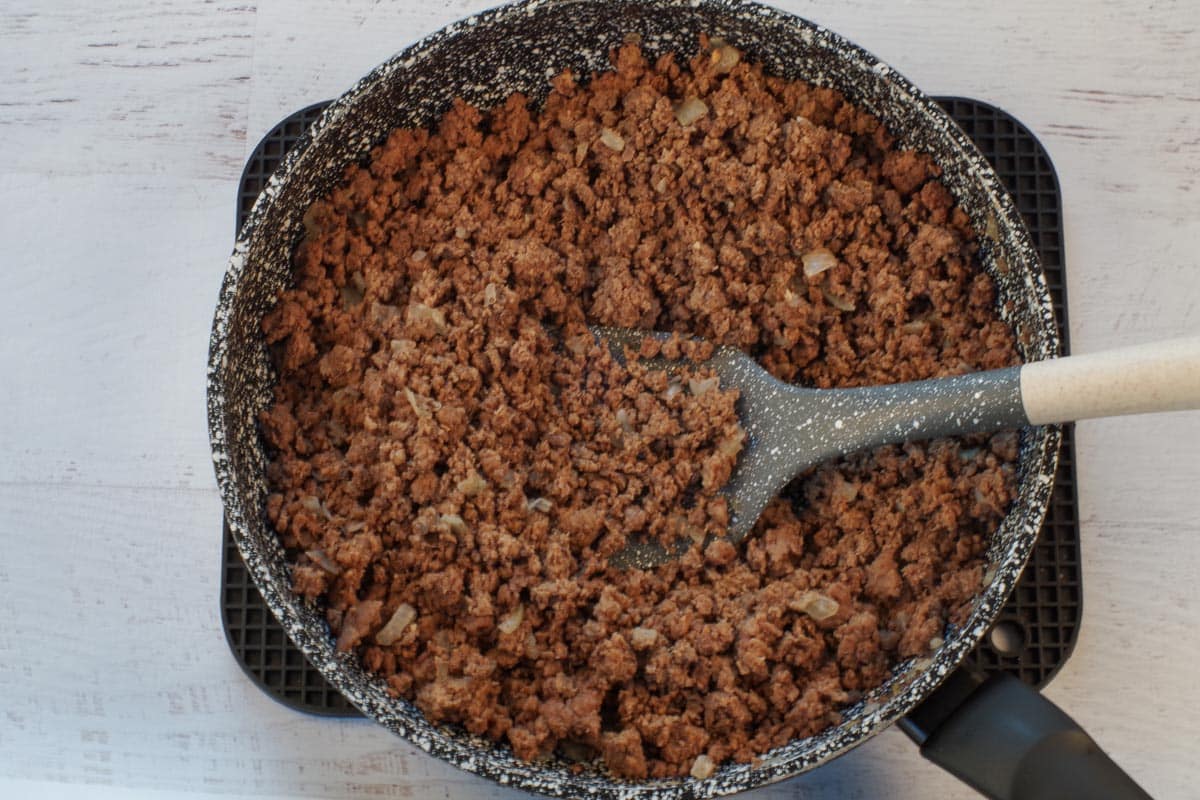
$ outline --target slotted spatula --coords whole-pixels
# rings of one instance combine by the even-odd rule
[[[730,508],[729,540],[736,543],[747,535],[770,500],[794,477],[807,468],[839,456],[886,444],[1119,415],[1200,408],[1200,336],[1084,354],[954,377],[849,389],[809,389],[776,380],[745,353],[731,347],[717,347],[705,365],[716,372],[722,389],[736,388],[741,392],[736,409],[747,438],[731,478],[722,489]],[[619,568],[652,568],[681,554],[692,542],[682,539],[676,547],[665,547],[654,540],[636,539],[609,560]],[[666,333],[593,326],[589,330],[623,362],[625,350],[638,351],[644,338],[668,339]],[[659,358],[639,360],[655,369],[676,370],[687,362]]]

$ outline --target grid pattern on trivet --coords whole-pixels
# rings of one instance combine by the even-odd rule
[[[1074,425],[1064,425],[1060,461],[1050,506],[1026,571],[999,616],[994,631],[971,655],[969,660],[987,671],[1003,669],[1034,685],[1044,685],[1068,657],[1075,643],[1081,616],[1082,598],[1074,455]],[[943,98],[938,101],[974,141],[994,167],[1012,195],[1029,228],[1042,259],[1064,352],[1069,350],[1061,200],[1057,176],[1045,150],[1029,130],[1005,112],[981,101],[962,98]]]
[[[1002,611],[992,635],[984,640],[968,659],[987,672],[1006,671],[1033,685],[1043,686],[1069,656],[1078,631],[1082,601],[1080,577],[1073,434],[1073,426],[1066,425],[1053,498],[1028,567]],[[1061,208],[1058,181],[1049,158],[1035,137],[1014,118],[987,103],[963,98],[945,98],[938,101],[976,142],[1011,192],[1041,253],[1065,350],[1067,331]],[[359,714],[292,645],[258,594],[226,527],[224,533],[221,602],[226,633],[233,652],[250,677],[272,697],[301,711],[336,716],[353,716]],[[327,104],[312,105],[285,119],[263,138],[247,163],[239,189],[237,209],[238,230],[273,170]]]

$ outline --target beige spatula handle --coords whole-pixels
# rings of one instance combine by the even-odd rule
[[[1037,425],[1100,417],[1200,408],[1200,337],[1188,337],[1089,354],[1072,356],[1025,364],[1020,371],[1020,387],[1023,406],[1030,423]]]

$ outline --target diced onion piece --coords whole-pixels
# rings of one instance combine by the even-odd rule
[[[418,418],[427,418],[431,416],[430,410],[424,405],[413,391],[406,387],[404,391],[405,396],[409,404]]]
[[[410,406],[418,418],[427,418],[431,417],[433,412],[438,410],[442,407],[440,402],[431,398],[422,397],[416,394],[410,389],[406,387],[404,390],[405,396]]]
[[[413,251],[410,257],[413,262],[419,263],[423,261],[427,258],[427,251],[420,249],[418,249]]]
[[[708,114],[709,108],[701,99],[695,97],[688,97],[674,107],[674,115],[681,126],[688,127]]]
[[[377,325],[384,326],[388,324],[394,319],[398,319],[401,314],[400,309],[392,305],[373,301],[370,306],[369,313],[370,317]]]
[[[728,74],[740,61],[740,52],[719,39],[712,40],[713,48],[710,58],[713,65],[713,69],[716,74]]]
[[[498,286],[494,283],[489,283],[485,286],[484,293],[484,304],[486,308],[496,304],[498,297]]]
[[[477,472],[472,471],[467,477],[457,483],[457,488],[467,497],[472,497],[476,496],[486,489],[488,485],[486,481]]]
[[[940,636],[935,636],[930,639],[929,645],[931,650],[935,651],[941,648],[945,644],[944,639]]]
[[[543,513],[547,513],[553,508],[553,503],[549,499],[542,497],[539,497],[528,500],[526,504],[527,511],[535,511]]]
[[[344,529],[346,533],[357,533],[365,528],[365,523],[361,521],[351,521],[345,525]]]
[[[459,514],[443,514],[440,518],[441,522],[447,525],[451,532],[457,535],[467,532],[467,527],[465,522]]]
[[[659,638],[658,632],[652,628],[642,627],[636,627],[631,630],[629,636],[629,644],[634,650],[643,651],[650,649],[656,644]]]
[[[394,355],[407,356],[414,354],[416,350],[416,343],[412,340],[408,339],[390,340],[390,349]]]
[[[629,414],[627,410],[622,408],[617,410],[615,413],[616,420],[625,434],[630,434],[634,433],[634,428]]]
[[[824,272],[836,266],[838,262],[836,256],[826,248],[818,248],[803,254],[801,258],[803,265],[803,270],[806,277],[811,277]]]
[[[601,143],[610,149],[618,153],[623,151],[626,144],[624,139],[620,134],[613,130],[607,127],[602,129],[599,139]]]
[[[375,636],[376,642],[383,646],[389,646],[399,640],[407,628],[416,620],[417,612],[413,606],[407,603],[401,603],[385,625]]]
[[[698,780],[703,780],[709,778],[715,772],[716,766],[710,757],[706,754],[702,754],[697,756],[691,768],[690,773],[692,777]]]
[[[315,513],[319,513],[327,520],[332,519],[332,516],[316,496],[309,495],[301,498],[301,505],[306,509]]]
[[[446,330],[446,320],[443,312],[439,309],[428,306],[422,303],[410,303],[407,309],[406,317],[409,324],[413,324],[421,322],[425,320],[430,320],[433,324],[435,329],[440,333]]]
[[[323,570],[332,575],[338,575],[341,571],[340,567],[330,559],[323,549],[317,548],[305,551],[307,557]]]
[[[815,621],[824,621],[836,615],[839,609],[839,603],[831,598],[814,591],[806,591],[788,603],[789,608],[795,611],[806,614]]]
[[[498,623],[497,628],[501,634],[510,634],[516,631],[520,626],[524,618],[524,608],[523,604],[518,604]]]
[[[852,312],[857,308],[854,302],[838,295],[833,292],[827,283],[822,288],[822,293],[826,300],[831,305],[839,310],[846,312]]]
[[[744,430],[739,427],[738,431],[733,435],[721,441],[717,446],[717,453],[723,456],[735,456],[741,451],[746,435]]]
[[[688,387],[692,395],[699,396],[719,387],[719,376],[712,376],[704,379],[690,378],[688,382]]]

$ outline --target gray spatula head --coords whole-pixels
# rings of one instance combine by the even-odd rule
[[[1018,367],[939,379],[865,388],[820,390],[798,387],[775,379],[744,352],[721,345],[703,365],[715,371],[722,389],[738,388],[737,414],[747,436],[733,474],[720,492],[727,498],[730,514],[727,539],[736,544],[748,534],[771,499],[797,474],[816,464],[856,451],[886,444],[951,435],[1002,430],[1028,424],[1021,402]],[[631,538],[627,546],[609,560],[616,567],[649,569],[681,555],[693,543],[685,538],[669,548],[651,539]],[[607,342],[615,357],[624,362],[626,349],[636,353],[647,336],[663,341],[670,337],[666,333],[594,326],[589,329],[598,339]],[[650,367],[675,372],[687,364],[684,360],[638,359]]]

